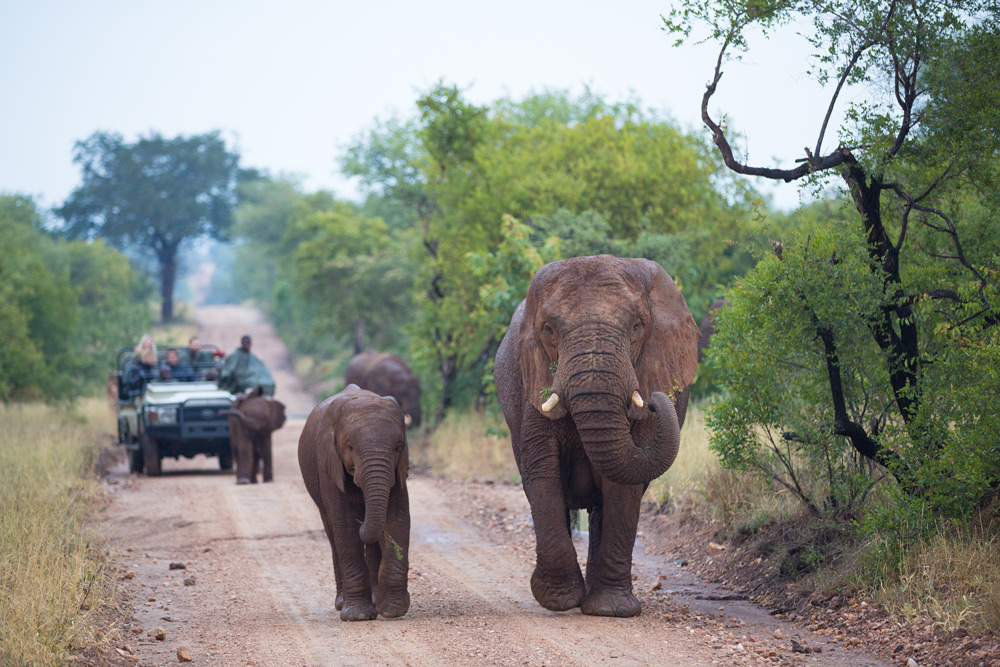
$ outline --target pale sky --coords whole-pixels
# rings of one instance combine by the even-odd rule
[[[326,188],[347,199],[357,196],[356,185],[337,174],[337,157],[354,137],[395,112],[411,116],[417,96],[440,80],[465,88],[467,99],[480,104],[550,88],[582,92],[584,84],[613,102],[633,96],[689,129],[707,133],[700,121],[700,101],[716,57],[716,46],[672,48],[673,38],[659,28],[670,1],[643,0],[508,0],[502,3],[442,0],[357,2],[293,0],[276,3],[230,0],[193,2],[0,0],[0,192],[34,195],[43,206],[59,205],[79,183],[80,171],[72,162],[73,143],[98,130],[119,131],[129,142],[153,130],[169,137],[219,130],[241,152],[243,165],[300,175],[307,190]],[[789,32],[764,43],[741,64],[728,66],[712,108],[728,112],[728,127],[744,132],[753,163],[770,167],[778,156],[786,167],[813,143],[828,100],[804,74],[806,45]],[[781,208],[795,208],[800,198],[793,183],[767,189]]]

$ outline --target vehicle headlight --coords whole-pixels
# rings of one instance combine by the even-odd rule
[[[151,406],[149,409],[149,418],[151,423],[162,425],[171,425],[177,423],[177,407]]]

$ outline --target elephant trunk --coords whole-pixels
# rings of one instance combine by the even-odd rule
[[[394,471],[389,461],[376,460],[368,462],[361,468],[362,478],[361,486],[364,498],[365,508],[365,517],[360,529],[361,540],[366,544],[372,544],[380,541],[383,534],[389,499],[390,490],[394,482]]]
[[[580,359],[579,367],[574,368],[571,360],[564,374],[568,408],[580,436],[582,445],[595,468],[606,478],[616,483],[630,485],[646,484],[665,472],[672,464],[678,452],[680,427],[672,401],[662,392],[654,392],[647,400],[648,409],[655,415],[655,432],[651,443],[636,443],[632,437],[628,415],[636,383],[634,376],[622,378],[622,368],[632,369],[630,361],[623,357],[627,348],[621,347],[621,351],[599,350],[571,355],[571,359]]]

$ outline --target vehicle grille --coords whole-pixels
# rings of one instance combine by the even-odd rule
[[[199,438],[197,439],[229,438],[228,417],[224,412],[229,409],[229,404],[213,404],[190,401],[182,405],[180,419],[181,437],[185,439]]]

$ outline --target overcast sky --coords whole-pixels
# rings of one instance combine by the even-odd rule
[[[4,96],[0,109],[0,192],[30,194],[46,207],[60,204],[80,181],[72,157],[73,143],[100,129],[120,132],[129,142],[148,132],[191,135],[218,129],[241,152],[243,165],[300,175],[307,189],[329,188],[341,197],[356,197],[356,185],[337,174],[337,155],[377,117],[412,114],[416,97],[441,79],[465,88],[467,97],[478,104],[553,87],[580,93],[585,85],[614,102],[635,95],[643,104],[675,119],[686,129],[706,133],[699,119],[699,104],[716,56],[715,46],[672,48],[672,37],[659,28],[670,1],[645,0],[510,0],[500,3],[441,0],[360,2],[289,0],[279,3],[229,0],[202,2],[0,0],[0,79]],[[729,127],[745,133],[752,163],[770,166],[777,157],[786,165],[803,154],[801,147],[812,144],[827,101],[804,75],[806,46],[790,31],[780,38],[760,43],[744,64],[728,66],[712,109],[727,111]],[[795,184],[769,189],[777,205],[789,209],[799,202]]]

